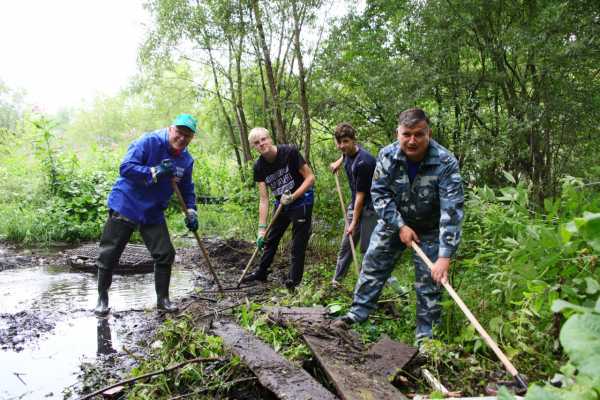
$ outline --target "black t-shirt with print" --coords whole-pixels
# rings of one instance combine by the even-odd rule
[[[365,192],[364,208],[368,209],[372,208],[371,189],[372,180],[376,164],[376,159],[367,151],[360,147],[359,150],[354,157],[344,156],[344,166],[348,179],[352,195],[351,209],[353,208],[356,196],[356,192]]]
[[[265,160],[264,156],[260,156],[254,164],[254,182],[264,182],[270,187],[273,194],[278,201],[282,194],[289,190],[292,194],[303,182],[304,178],[299,172],[300,168],[307,163],[294,145],[277,145],[277,155],[275,160],[271,163]]]

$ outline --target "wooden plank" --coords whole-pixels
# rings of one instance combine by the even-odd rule
[[[451,399],[453,400],[496,400],[499,398],[495,396],[486,396],[484,397],[455,397]],[[413,400],[429,400],[431,396],[427,395],[415,395],[415,397],[413,397]],[[515,395],[513,395],[515,399],[516,400],[520,400],[524,399],[523,397]]]
[[[367,366],[372,372],[388,379],[393,379],[400,370],[413,358],[417,351],[417,349],[400,342],[392,340],[386,335],[382,335],[378,342],[371,346],[367,353]]]
[[[275,307],[263,306],[262,310],[268,313],[270,319],[283,325],[291,322],[296,326],[303,326],[307,324],[312,325],[310,324],[320,323],[324,321],[327,314],[327,309],[324,307]]]
[[[294,365],[277,353],[269,346],[233,322],[216,322],[213,327],[213,332],[223,338],[225,344],[234,353],[239,356],[246,365],[254,372],[261,384],[275,394],[279,399],[300,400],[332,400],[338,398],[320,384],[303,369]]]
[[[305,340],[342,399],[355,400],[384,399],[402,399],[406,398],[389,381],[388,376],[395,375],[396,371],[400,369],[414,356],[416,349],[384,337],[367,351],[356,332],[336,329],[330,326],[331,320],[325,319],[327,311],[324,307],[262,307],[269,315],[269,319],[279,324],[286,325],[292,325],[301,331]]]
[[[360,343],[344,343],[347,339],[339,341],[332,340],[328,337],[326,338],[305,334],[304,339],[316,357],[325,372],[336,388],[339,396],[344,400],[371,400],[406,399],[387,379],[380,375],[371,373],[364,362],[364,358]]]

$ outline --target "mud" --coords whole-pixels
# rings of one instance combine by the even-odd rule
[[[167,316],[156,311],[153,274],[121,276],[115,275],[109,294],[111,313],[106,319],[97,319],[92,312],[97,296],[95,275],[90,273],[72,272],[66,264],[66,257],[62,249],[46,251],[22,250],[0,242],[0,364],[11,366],[0,373],[0,398],[74,398],[106,385],[109,381],[122,379],[142,360],[147,358],[157,329]],[[281,285],[287,272],[282,260],[275,266],[269,282],[235,288],[237,281],[254,248],[253,244],[233,239],[203,238],[210,260],[226,290],[226,296],[220,295],[196,242],[190,242],[188,247],[178,249],[171,282],[171,298],[182,309],[208,321],[249,298],[261,297],[274,285]],[[236,398],[245,398],[242,390],[237,397],[235,388],[231,394]],[[259,385],[248,383],[250,387]]]
[[[44,333],[54,329],[55,323],[46,318],[43,318],[34,313],[26,311],[22,311],[15,314],[0,314],[0,346],[2,350],[12,349],[17,352],[23,350],[25,343],[38,338]]]

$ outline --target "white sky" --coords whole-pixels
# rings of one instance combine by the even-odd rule
[[[64,107],[77,106],[99,94],[112,95],[127,84],[129,78],[137,72],[137,50],[144,38],[149,18],[142,6],[144,0],[0,0],[0,78],[10,89],[24,89],[27,93],[27,103],[41,107],[43,111],[53,113]]]

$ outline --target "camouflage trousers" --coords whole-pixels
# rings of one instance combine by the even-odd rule
[[[352,307],[348,316],[358,322],[366,320],[368,316],[376,307],[377,301],[385,284],[406,246],[399,240],[399,229],[388,229],[380,220],[372,235],[368,250],[364,257],[362,269],[355,288]],[[439,324],[441,315],[441,308],[439,304],[443,288],[432,280],[429,268],[415,253],[413,257],[415,268],[416,316],[416,335],[417,341],[426,337],[432,337],[432,329],[434,324]],[[437,261],[439,244],[438,231],[418,235],[421,241],[420,246],[425,253],[433,262]]]

